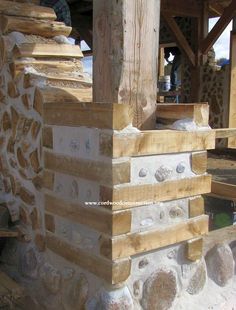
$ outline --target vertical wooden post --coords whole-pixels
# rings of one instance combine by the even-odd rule
[[[155,129],[155,112],[157,81],[157,59],[159,36],[160,0],[94,0],[94,43],[93,94],[93,102],[114,102],[130,104],[134,109],[133,125],[139,128],[146,129]]]
[[[207,59],[207,55],[203,55],[200,49],[200,45],[202,41],[207,35],[209,30],[208,23],[208,3],[205,2],[201,4],[201,14],[200,18],[196,18],[194,27],[195,33],[194,37],[197,38],[195,47],[196,62],[196,66],[191,68],[191,101],[193,102],[197,102],[201,101],[200,95],[201,77],[201,66],[204,65]]]
[[[230,47],[230,83],[229,92],[230,90],[229,97],[229,128],[235,128],[236,126],[236,18],[234,18],[233,21],[233,28],[231,32]],[[236,148],[236,138],[234,137],[233,137],[228,139],[228,147],[232,148]]]

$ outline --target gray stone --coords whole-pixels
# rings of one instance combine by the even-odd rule
[[[172,305],[176,297],[177,293],[177,282],[175,273],[173,271],[169,270],[160,269],[148,278],[144,285],[143,293],[143,297],[141,302],[144,310],[165,310],[169,309]]]
[[[162,182],[169,178],[171,175],[173,171],[172,169],[166,166],[162,165],[163,166],[160,166],[157,170],[155,174],[155,176],[157,180],[157,181]]]
[[[205,262],[203,261],[201,261],[196,270],[193,276],[192,276],[190,280],[187,288],[187,292],[192,295],[198,294],[204,287],[206,282],[207,276]]]
[[[144,269],[149,263],[148,259],[147,258],[143,258],[139,263],[138,265],[139,269]]]
[[[100,294],[100,298],[98,306],[99,307],[95,310],[99,309],[100,310],[132,310],[134,309],[133,300],[128,288],[124,287],[122,288],[111,291],[107,291],[103,289]]]
[[[179,173],[179,174],[184,172],[186,168],[185,163],[184,162],[180,162],[177,166],[176,168],[176,172]]]
[[[61,275],[59,271],[60,270],[58,270],[48,263],[46,263],[41,267],[40,272],[40,277],[44,286],[49,292],[53,294],[57,294],[60,291],[61,287]]]
[[[20,267],[21,273],[25,276],[32,278],[36,278],[38,274],[38,262],[37,255],[36,251],[34,247],[30,245],[29,247],[24,247],[21,249],[20,262]]]
[[[136,298],[141,298],[142,295],[143,283],[141,280],[138,280],[134,282],[133,285],[133,293]]]
[[[73,282],[72,286],[70,287],[69,288],[64,302],[65,306],[66,309],[71,310],[75,309],[80,310],[84,309],[85,305],[86,302],[88,298],[89,286],[87,279],[85,275],[81,273]]]
[[[172,207],[169,212],[169,214],[170,218],[174,219],[178,218],[182,218],[184,216],[184,212],[182,208],[181,210],[181,208],[176,206],[177,207]]]
[[[229,246],[228,245],[220,244],[221,245],[217,245],[207,253],[206,258],[206,260],[208,275],[212,280],[220,286],[226,286],[231,279],[232,279],[234,272],[234,261],[232,252]]]
[[[146,177],[148,173],[147,169],[142,168],[139,172],[139,177]]]

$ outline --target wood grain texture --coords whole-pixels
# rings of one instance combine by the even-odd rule
[[[32,5],[28,3],[18,3],[10,1],[7,1],[1,0],[0,5],[0,10],[1,14],[3,14],[13,16],[27,17],[34,18],[51,20],[55,20],[56,19],[56,15],[53,9],[52,8],[44,7],[37,5]]]
[[[233,142],[236,138],[236,128],[221,128],[217,129],[214,129],[216,133],[216,139],[227,138],[232,138],[232,140]],[[229,145],[228,145],[229,147],[231,146]]]
[[[104,129],[110,129],[121,130],[130,124],[131,120],[131,114],[129,105],[119,104],[112,104],[78,103],[61,103],[59,97],[57,103],[52,103],[44,105],[44,117],[45,123],[50,125],[67,126],[71,126],[75,127],[80,126],[92,127]]]
[[[226,199],[235,200],[236,198],[236,185],[220,182],[212,180],[211,192],[216,195]]]
[[[131,228],[131,211],[125,211],[113,213],[98,206],[90,206],[84,207],[78,204],[68,202],[60,198],[47,194],[45,196],[45,210],[50,213],[61,217],[66,218],[72,221],[88,226],[93,229],[111,236],[116,235],[124,234],[130,232]]]
[[[14,31],[18,31],[22,33],[38,35],[39,36],[52,38],[52,37],[61,35],[65,36],[69,36],[71,32],[72,28],[67,26],[63,23],[54,21],[44,20],[40,20],[29,18],[10,16],[2,16],[1,18],[0,25],[0,29],[3,34],[8,33]]]
[[[130,133],[131,134],[116,135],[112,136],[108,134],[101,134],[100,143],[100,153],[115,158],[130,156],[139,156],[148,155],[165,154],[196,151],[200,151],[215,148],[215,134],[214,130],[200,131],[189,132],[185,131],[165,130],[154,130],[152,131],[143,131],[138,134]]]
[[[107,162],[100,162],[88,160],[79,159],[67,156],[51,153],[45,150],[44,154],[45,168],[53,171],[72,175],[89,180],[96,181],[102,184],[110,186],[117,184],[128,183],[130,182],[130,163],[129,159],[117,163]]]
[[[13,59],[15,59],[25,57],[46,58],[50,57],[57,58],[59,57],[64,58],[80,58],[84,57],[79,46],[78,45],[60,44],[53,44],[33,43],[23,43],[14,47],[13,52]]]
[[[46,241],[48,249],[49,249],[58,255],[64,258],[68,261],[77,265],[85,269],[108,282],[110,284],[117,284],[125,281],[129,277],[131,268],[131,261],[129,258],[124,260],[118,261],[110,261],[101,257],[93,255],[80,249],[61,239],[49,232],[47,232],[46,237]]]
[[[143,205],[147,203],[151,204],[163,201],[173,200],[188,197],[199,195],[205,193],[209,193],[211,190],[211,175],[204,175],[195,177],[178,180],[171,181],[167,181],[160,183],[156,184],[136,185],[124,185],[117,187],[112,188],[104,187],[100,187],[100,200],[105,201],[116,202],[110,207],[114,210],[133,208],[139,205]],[[123,203],[119,204],[120,200]]]
[[[166,124],[171,124],[176,121],[182,119],[186,118],[190,118],[195,122],[197,126],[203,127],[208,126],[209,118],[209,106],[207,103],[185,104],[180,104],[182,103],[176,104],[165,103],[163,104],[157,104],[156,114],[157,116],[157,121]]]
[[[189,217],[191,218],[199,216],[203,214],[204,214],[204,201],[203,197],[196,197],[194,198],[189,200]]]
[[[207,168],[207,153],[205,150],[204,152],[200,152],[194,153],[191,154],[191,168],[194,173],[198,175],[200,174],[204,174],[206,172]]]
[[[185,222],[177,224],[167,228],[151,230],[143,232],[132,233],[122,236],[110,238],[104,236],[101,238],[100,249],[100,253],[106,257],[113,260],[123,258],[153,250],[161,248],[181,242],[206,234],[208,231],[208,216],[203,215],[193,219],[189,220]]]
[[[189,260],[194,262],[195,261],[201,259],[201,258],[203,254],[203,238],[194,238],[196,239],[189,240],[187,241],[186,248],[186,258]]]
[[[95,102],[113,102],[124,103],[130,105],[134,111],[133,118],[133,123],[135,127],[146,129],[151,129],[155,128],[155,108],[156,96],[157,74],[157,59],[159,36],[159,24],[160,0],[123,0],[119,1],[113,0],[95,0],[93,3],[93,12],[94,16],[93,23],[93,40],[94,66],[93,97]],[[148,47],[152,41],[152,48]]]
[[[229,104],[229,119],[228,123],[230,128],[236,128],[236,103],[235,105],[236,99],[236,61],[235,57],[236,53],[236,29],[233,30],[235,31],[231,32],[230,47],[230,75]],[[231,148],[236,148],[236,137],[234,134],[234,137],[230,137],[228,140],[228,147]]]

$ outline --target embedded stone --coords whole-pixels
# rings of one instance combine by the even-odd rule
[[[13,82],[15,81],[10,81],[8,84],[8,95],[12,98],[17,98],[19,95],[19,90],[17,88],[15,83]]]
[[[11,129],[11,122],[9,114],[6,112],[4,112],[2,120],[2,126],[4,131],[8,131],[6,130]]]
[[[157,180],[157,181],[162,182],[169,178],[171,175],[173,171],[172,169],[166,166],[162,165],[163,166],[160,166],[157,170],[155,174],[155,176]]]
[[[169,214],[170,218],[174,219],[176,218],[183,217],[184,215],[184,211],[179,207],[172,207],[170,211],[169,210]]]
[[[14,141],[13,137],[10,137],[8,141],[7,147],[7,151],[10,153],[14,154],[14,150],[15,140]]]
[[[25,94],[21,96],[22,102],[26,109],[28,110],[30,108],[30,104],[29,95],[27,94]]]
[[[20,219],[24,224],[28,225],[32,223],[31,222],[29,212],[27,208],[25,206],[21,205],[19,211],[20,209],[19,213],[20,213],[19,217],[20,215]]]
[[[202,291],[206,283],[207,275],[206,270],[206,266],[204,261],[201,261],[194,274],[191,278],[188,285],[187,290],[188,293],[192,295],[198,294],[201,290]]]
[[[67,295],[66,302],[68,308],[69,305],[69,309],[73,310],[74,309],[83,310],[87,301],[88,297],[89,287],[88,281],[84,274],[81,273],[75,280]]]
[[[148,278],[144,284],[143,297],[141,302],[144,310],[165,310],[169,309],[172,305],[176,297],[177,293],[177,283],[176,276],[173,271],[168,270],[160,269]]]
[[[126,286],[122,288],[111,291],[107,291],[103,289],[100,294],[100,298],[99,302],[98,309],[115,310],[119,309],[120,310],[132,310],[134,309],[133,300],[129,290]]]
[[[147,258],[143,258],[139,263],[138,265],[139,269],[144,269],[149,263],[148,259]]]
[[[22,248],[22,250],[23,254],[21,255],[20,260],[20,269],[22,274],[31,278],[36,278],[38,273],[37,272],[38,263],[37,256],[35,250],[32,246],[28,246],[30,247]]]
[[[17,157],[19,164],[22,168],[24,168],[28,167],[28,163],[26,159],[25,159],[22,151],[21,148],[18,148],[17,151]]]
[[[176,168],[176,172],[180,174],[184,172],[186,168],[185,163],[184,162],[180,162],[177,166]]]
[[[20,190],[20,197],[26,204],[33,205],[35,204],[35,198],[34,193],[33,195],[30,191],[23,187],[21,187]]]
[[[206,257],[206,261],[208,273],[208,276],[215,282],[220,286],[226,286],[228,283],[232,278],[234,274],[234,261],[232,252],[229,246],[224,244],[220,244],[218,245],[217,245],[207,253]]]
[[[35,121],[34,121],[31,127],[31,134],[33,139],[36,139],[40,130],[41,126],[41,124],[39,122]]]
[[[60,291],[61,287],[61,275],[59,271],[60,270],[58,270],[48,263],[45,263],[40,270],[40,277],[45,288],[48,289],[49,292],[53,294],[57,294]]]
[[[11,112],[12,122],[12,126],[13,138],[15,138],[16,132],[18,121],[20,117],[17,111],[12,107],[11,108]]]
[[[36,209],[35,207],[30,215],[31,220],[32,224],[32,229],[35,230],[40,228],[40,221],[39,214],[37,208]]]
[[[33,151],[30,155],[30,157],[29,155],[31,165],[35,173],[39,173],[39,172],[41,169],[39,160],[38,155],[38,151],[37,149]]]
[[[143,283],[141,280],[138,280],[134,282],[133,285],[133,293],[136,298],[141,298],[142,295]]]
[[[147,169],[142,168],[139,172],[139,177],[143,177],[142,178],[147,176],[148,172]]]

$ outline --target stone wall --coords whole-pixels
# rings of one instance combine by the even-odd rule
[[[19,239],[8,239],[0,258],[2,268],[25,286],[33,301],[35,309],[172,309],[185,309],[189,307],[217,307],[232,297],[235,290],[235,244],[230,239],[227,244],[211,247],[204,253],[202,236],[208,232],[208,218],[204,213],[202,194],[210,191],[211,178],[206,172],[206,151],[215,147],[215,132],[201,127],[192,132],[175,130],[157,130],[141,132],[131,125],[132,112],[126,104],[97,104],[91,102],[91,83],[83,73],[81,62],[82,54],[78,46],[71,46],[65,37],[51,38],[35,35],[9,34],[2,34],[1,55],[1,156],[2,202],[6,204],[12,217],[12,222],[19,231]],[[192,119],[196,119],[193,108]]]

